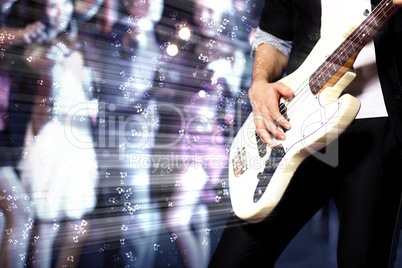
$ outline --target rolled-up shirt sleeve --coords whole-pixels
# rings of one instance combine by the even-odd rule
[[[262,30],[258,27],[254,35],[253,40],[251,44],[252,48],[252,56],[254,56],[256,51],[261,44],[268,44],[272,45],[276,48],[288,59],[289,59],[290,54],[293,42],[280,39]]]

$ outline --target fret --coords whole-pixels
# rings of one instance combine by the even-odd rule
[[[351,48],[353,53],[352,53],[353,55],[355,51],[356,52],[355,42],[352,42],[351,44]]]
[[[344,66],[350,68],[355,58],[351,58],[356,56],[364,46],[387,20],[398,8],[397,6],[393,4],[392,0],[383,0],[367,17],[345,40],[326,60],[310,77],[309,84],[311,92],[315,95],[321,91],[331,79],[331,83],[335,83],[338,81],[332,81],[335,75],[340,72],[338,76],[342,76],[346,71],[341,68]],[[352,60],[352,62],[348,61]]]
[[[341,53],[337,58],[338,60],[337,65],[339,66],[341,66],[345,63],[341,60],[341,56],[344,56],[344,52],[342,50]]]
[[[330,66],[332,70],[332,71],[336,72],[338,70],[335,65],[336,64],[331,63]]]
[[[329,66],[328,64],[328,67],[326,71],[326,77],[332,77],[334,73],[335,70],[335,73],[336,71],[336,69],[334,70],[333,69],[332,71],[331,65],[334,66],[332,65],[334,64],[331,64]]]
[[[387,13],[383,10],[383,17],[386,18],[387,17]]]

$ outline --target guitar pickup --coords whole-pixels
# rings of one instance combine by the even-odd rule
[[[264,143],[261,139],[257,133],[257,131],[255,131],[255,134],[258,151],[259,155],[261,158],[265,156],[267,152],[267,144]],[[290,121],[290,119],[287,114],[287,108],[284,103],[280,103],[279,108],[279,109],[281,113],[287,121]],[[287,131],[287,129],[285,129],[281,128],[285,134]],[[278,123],[276,121],[277,126],[280,127]]]
[[[284,118],[285,118],[289,123],[290,119],[287,114],[287,108],[284,103],[280,103],[279,105],[279,109]],[[282,129],[285,134],[287,131],[287,129],[283,128]]]
[[[282,159],[285,154],[285,152],[283,146],[279,145],[274,147],[273,147],[271,152],[271,156],[278,158],[280,158],[279,162]]]
[[[266,182],[264,183],[269,183],[270,180],[272,176],[269,174],[263,172],[259,172],[257,175],[257,178],[261,181]]]
[[[273,147],[271,151],[269,159],[265,162],[265,166],[264,171],[260,172],[257,174],[257,178],[259,181],[256,187],[256,189],[254,195],[254,202],[257,202],[265,191],[268,186],[268,185],[278,166],[285,154],[285,151],[282,145],[278,145],[274,147]]]
[[[255,131],[255,136],[256,138],[258,151],[259,155],[261,158],[265,156],[267,152],[267,144],[264,143],[261,139],[257,133],[257,131]]]

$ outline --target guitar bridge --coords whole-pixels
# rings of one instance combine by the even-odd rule
[[[240,176],[248,169],[246,151],[244,146],[243,148],[239,148],[235,156],[232,161],[233,165],[233,168],[235,177],[239,177]]]

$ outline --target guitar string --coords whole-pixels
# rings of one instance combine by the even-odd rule
[[[288,115],[292,114],[299,104],[301,102],[303,103],[307,98],[317,94],[312,93],[319,90],[316,89],[321,89],[333,76],[335,74],[342,68],[343,64],[338,64],[346,61],[344,55],[352,55],[358,50],[350,49],[345,49],[345,45],[352,45],[357,42],[348,36],[349,40],[345,40],[341,45],[334,53],[339,53],[339,55],[335,55],[333,54],[329,57],[326,60],[318,69],[322,71],[317,73],[317,71],[312,74],[309,78],[302,83],[294,93],[295,98],[293,100],[289,100],[294,96],[285,100],[284,107],[280,111],[282,114],[288,110]],[[347,56],[347,60],[351,57]],[[293,107],[296,107],[294,110]]]
[[[379,20],[376,16],[383,10],[380,6],[379,8],[373,10],[372,15],[366,19],[367,28],[366,26],[363,31],[361,27],[359,29],[355,29],[340,46],[328,59],[318,69],[322,69],[322,73],[331,73],[332,65],[341,65],[336,63],[336,61],[341,62],[341,57],[345,57],[338,55],[334,55],[336,51],[345,52],[348,56],[352,51],[352,56],[357,50],[352,49],[348,50],[344,49],[352,46],[360,41],[365,40],[361,43],[367,43],[372,37],[376,31],[379,27],[375,27],[372,23],[378,24]],[[294,92],[295,97],[301,91],[301,96],[290,101],[289,104],[285,104],[294,96],[292,96],[284,101],[284,107],[279,111],[283,114],[286,110],[290,110],[289,113],[293,112],[291,110],[293,106],[297,105],[297,102],[303,101],[307,98],[311,96],[310,90],[306,90],[306,88],[310,89],[309,85],[317,85],[317,83],[320,83],[320,76],[317,75],[317,71],[313,73],[314,76],[304,81]],[[369,28],[374,31],[368,38],[361,39],[362,33]],[[392,5],[387,5],[385,8],[389,7],[389,10],[384,10],[386,13],[385,18],[389,15],[388,12],[396,7]],[[303,98],[302,96],[306,94],[308,95]],[[384,0],[385,4],[386,0]],[[325,86],[325,80],[324,83]]]
[[[343,47],[342,49],[345,50],[345,45],[348,44],[348,46],[349,39],[352,44],[357,42],[355,38],[360,38],[360,33],[357,33],[357,31],[355,29],[341,45],[340,48]],[[300,90],[302,88],[301,90],[304,90],[304,92],[308,92],[309,94],[309,90],[305,90],[306,84],[309,86],[309,83],[310,79],[307,79],[307,80],[303,82],[304,86],[301,86],[297,89]],[[380,27],[376,27],[378,28],[373,30],[375,31],[370,35],[370,37],[366,39],[366,40],[362,43],[367,42],[371,39],[374,34]],[[334,63],[331,63],[327,64],[327,61],[325,61],[323,65],[324,65],[324,68],[328,68],[327,69],[323,71],[328,71],[329,69],[329,67],[327,67]],[[379,8],[372,11],[373,14],[377,9],[379,13],[380,12]],[[334,58],[339,60],[339,57],[335,56],[334,57]],[[384,17],[387,17],[392,13],[386,14],[389,14]],[[351,51],[347,51],[349,52],[353,52],[353,48]],[[317,77],[316,80],[314,83],[319,79]],[[285,103],[285,108],[283,109],[287,109]],[[386,0],[382,1],[384,2],[388,1]],[[391,7],[392,9],[392,5],[390,5]],[[334,55],[334,53],[330,56]],[[380,6],[382,3],[381,1]],[[281,114],[283,111],[282,109]],[[374,14],[373,17],[375,17]],[[376,23],[376,21],[373,22]],[[316,74],[316,72],[313,73]],[[385,11],[388,12],[390,11]],[[362,40],[361,38],[360,41]]]
[[[339,51],[343,51],[347,53],[347,56],[351,52],[356,53],[352,50],[345,50],[345,46],[347,47],[354,44],[358,43],[358,41],[362,41],[361,35],[362,31],[358,31],[354,30],[351,34],[341,45],[335,52]],[[341,65],[336,63],[336,61],[341,62],[341,56],[335,55],[332,54],[329,58],[330,60],[325,61],[323,65],[320,67],[323,71],[320,73],[330,73],[333,65]],[[295,93],[298,93],[300,88],[305,92],[302,93],[308,93],[309,96],[311,92],[304,90],[307,86],[306,84],[311,81],[310,85],[316,86],[320,81],[321,76],[317,76],[317,74],[315,71],[313,79],[309,79],[304,82]],[[291,105],[296,105],[298,100],[301,98],[296,99],[288,105],[285,104],[281,112],[282,113],[287,109],[292,109]],[[372,23],[375,18],[374,12],[378,14],[375,9],[373,12],[374,16],[369,17],[366,23]],[[363,30],[363,31],[370,27],[372,27],[373,33],[377,29],[370,24]],[[370,37],[363,41],[363,43],[368,41],[372,36],[371,33]],[[289,98],[284,101],[289,101]],[[325,80],[324,83],[325,86]],[[392,5],[391,8],[392,10]],[[376,9],[379,10],[381,9]]]
[[[290,112],[287,114],[292,114],[296,111],[296,107],[294,110],[293,108],[298,102],[302,102],[311,96],[310,84],[310,80],[312,85],[316,85],[316,84],[319,79],[315,71],[313,74],[313,79],[308,79],[303,82],[294,92],[294,96],[298,96],[291,100],[292,96],[284,100],[284,107],[279,111],[283,114],[285,111]],[[377,6],[379,7],[374,9],[371,13],[369,17],[365,19],[363,23],[367,24],[367,27],[363,30],[367,30],[368,28],[372,28],[373,32],[367,39],[362,42],[367,42],[371,39],[374,34],[380,27],[378,26],[374,28],[372,23],[378,24],[379,20],[378,15],[382,12],[386,14],[385,17],[386,18],[391,14],[393,9],[397,9],[395,5],[392,4],[392,1],[389,0],[385,0]],[[334,57],[335,52],[344,50],[344,52],[348,53],[353,52],[357,52],[352,50],[345,50],[345,47],[350,47],[350,44],[355,44],[358,37],[361,42],[361,27],[354,30],[347,38],[329,58],[334,59],[331,61],[326,60],[318,69],[323,69],[322,73],[329,72],[330,65],[338,65],[333,61],[337,60],[341,60],[339,56],[335,55]],[[255,134],[252,134],[249,138],[251,139]],[[382,7],[383,4],[386,7]],[[287,101],[290,104],[286,104]],[[388,1],[388,4],[385,3]],[[300,93],[301,95],[297,94]]]
[[[303,102],[309,97],[311,97],[311,94],[309,84],[316,85],[319,80],[321,76],[317,76],[317,72],[313,72],[313,79],[308,79],[303,82],[294,92],[294,96],[299,96],[296,97],[287,104],[286,104],[293,96],[283,101],[283,105],[284,107],[279,111],[283,114],[286,110],[288,113],[288,115],[292,115],[297,109],[291,109],[298,104],[299,101]],[[361,27],[355,29],[339,47],[329,58],[331,61],[326,60],[318,69],[322,69],[322,73],[330,73],[329,68],[335,64],[336,66],[335,60],[342,62],[339,55],[334,55],[336,51],[346,52],[347,54],[351,52],[355,53],[357,51],[350,50],[346,50],[345,47],[351,47],[351,45],[355,44],[359,41],[362,41],[361,34]],[[367,24],[363,31],[369,29],[374,31],[367,39],[362,42],[368,42],[379,28],[378,23],[381,20],[377,17],[380,12],[385,12],[385,19],[392,13],[390,11],[396,7],[390,2],[386,4],[387,0],[384,0],[378,7],[373,10],[369,17],[365,19],[364,23]],[[383,9],[382,5],[386,5]],[[377,24],[377,27],[372,25]],[[297,94],[301,92],[301,95]],[[324,84],[325,86],[325,79]]]

